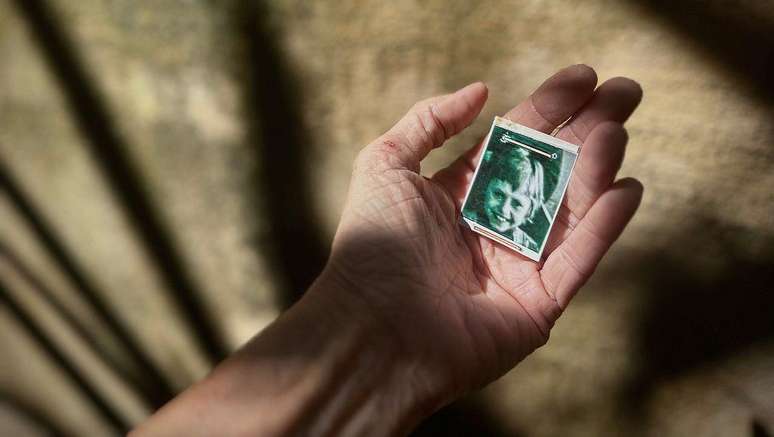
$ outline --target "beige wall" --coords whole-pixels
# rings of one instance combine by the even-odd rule
[[[638,80],[646,91],[642,106],[629,123],[630,142],[622,174],[639,178],[647,190],[638,216],[554,330],[549,344],[493,385],[435,419],[425,430],[478,428],[495,435],[694,435],[751,435],[753,424],[774,433],[774,328],[771,262],[774,254],[774,124],[774,88],[767,82],[774,44],[769,31],[774,12],[760,2],[558,1],[284,1],[260,10],[250,2],[50,0],[46,3],[73,47],[73,58],[55,59],[35,41],[35,11],[14,7],[24,0],[0,2],[0,159],[18,189],[70,258],[176,391],[203,375],[210,366],[206,350],[180,310],[178,290],[189,281],[226,348],[231,350],[269,322],[318,267],[335,227],[348,182],[350,163],[359,148],[392,124],[415,101],[480,79],[488,83],[491,98],[478,122],[431,156],[422,171],[431,174],[480,137],[494,114],[503,113],[556,69],[579,61],[594,66],[602,80],[622,74]],[[95,336],[101,354],[128,364],[123,350],[80,295],[81,290],[6,189],[0,200],[0,239],[7,251],[0,265],[0,279],[126,423],[139,421],[151,408],[39,295],[8,258],[23,262]],[[12,310],[0,310],[0,395],[22,400],[61,429],[77,436],[109,433],[109,424],[26,331]],[[139,186],[147,211],[127,209],[127,193],[105,169],[110,164],[134,170],[125,183]],[[154,232],[166,235],[179,275],[160,268]],[[93,109],[108,115],[108,139],[87,125]],[[84,67],[86,84],[56,69],[68,60]],[[269,208],[294,193],[306,200],[288,212]],[[117,147],[127,155],[94,153],[95,147]],[[89,90],[96,91],[98,106],[82,105]],[[281,141],[265,142],[284,133],[285,123],[295,129]],[[125,372],[139,374],[130,363]]]

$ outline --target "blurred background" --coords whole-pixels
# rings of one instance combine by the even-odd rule
[[[638,80],[646,91],[643,103],[628,125],[630,141],[621,175],[638,177],[647,189],[639,214],[555,328],[550,343],[491,386],[437,413],[420,426],[415,435],[567,436],[774,436],[774,31],[774,6],[766,0],[351,1],[125,0],[0,0],[0,435],[111,435],[123,432],[209,370],[213,364],[264,327],[299,296],[324,264],[357,151],[397,120],[413,102],[481,79],[489,85],[490,99],[480,119],[463,134],[432,154],[422,171],[432,174],[484,134],[494,115],[503,113],[557,69],[580,61],[595,67],[601,81],[621,74]]]

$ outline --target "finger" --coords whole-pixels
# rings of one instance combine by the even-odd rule
[[[615,121],[622,123],[627,120],[642,99],[642,90],[639,84],[628,78],[618,77],[607,80],[590,96],[581,103],[582,107],[568,123],[557,132],[557,137],[576,144],[583,144],[590,132],[598,125],[607,121]],[[447,188],[461,200],[472,177],[470,173],[475,167],[483,145],[478,143],[474,148],[470,150],[456,161],[448,168],[441,171],[441,179],[445,180]],[[519,118],[520,114],[529,114],[527,101],[509,112],[508,116],[515,121],[534,128],[535,124],[530,126],[529,121]],[[545,100],[550,103],[553,99],[532,99],[541,105],[545,105]],[[582,217],[585,211],[574,212],[577,217]],[[554,127],[543,131],[547,132],[552,131]],[[543,113],[550,113],[547,109]],[[544,86],[548,85],[549,79]]]
[[[608,121],[597,125],[585,141],[579,156],[561,208],[557,214],[556,224],[546,245],[545,252],[550,253],[562,242],[577,225],[580,220],[594,203],[612,184],[624,158],[625,148],[628,138],[626,131],[620,123]]]
[[[634,179],[629,178],[618,181],[602,194],[571,234],[556,250],[549,255],[541,271],[541,276],[546,289],[556,300],[563,310],[577,291],[592,274],[601,259],[621,233],[634,214],[642,198],[643,188],[640,182]]]
[[[506,113],[504,117],[523,125],[542,132],[550,133],[569,118],[592,97],[597,81],[596,72],[590,67],[582,64],[578,64],[562,69],[544,82],[524,101]]]
[[[640,103],[643,94],[641,86],[636,82],[630,79],[622,77],[616,77],[606,81],[595,91],[593,96],[583,108],[565,125],[555,134],[559,138],[578,145],[583,144],[588,136],[598,124],[608,121],[614,121],[620,123],[624,123]]]
[[[545,81],[524,101],[507,112],[504,117],[518,123],[542,132],[549,133],[570,117],[592,97],[597,80],[596,72],[589,66],[579,64],[562,69]],[[462,168],[475,169],[484,142],[480,142],[460,157],[462,161]]]
[[[382,136],[363,150],[368,160],[378,160],[376,164],[390,168],[407,168],[418,172],[420,162],[432,149],[440,146],[449,138],[459,133],[473,122],[482,109],[487,98],[488,91],[484,83],[478,82],[469,85],[449,95],[428,99],[415,104],[401,120]]]
[[[597,78],[593,69],[585,65],[574,65],[561,70],[548,79],[533,92],[528,98],[505,114],[505,118],[543,132],[550,133],[582,107],[593,96]],[[479,142],[447,167],[439,171],[433,178],[447,189],[457,201],[461,202],[476,166],[483,148],[483,142]]]
[[[611,122],[621,124],[627,120],[642,99],[642,89],[638,83],[628,78],[618,77],[606,81],[597,89],[589,102],[566,124],[557,133],[557,137],[576,144],[583,144],[578,159],[578,163],[569,184],[562,206],[557,215],[557,223],[545,248],[545,253],[551,253],[567,236],[585,215],[588,209],[607,187],[614,179],[623,157],[623,146],[618,143],[625,143],[625,134],[608,132],[612,137],[619,136],[604,150],[613,156],[605,156],[601,148],[594,145],[604,143],[599,141],[588,144],[591,133],[598,127]]]

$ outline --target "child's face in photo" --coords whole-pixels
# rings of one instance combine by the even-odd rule
[[[485,194],[485,212],[490,225],[500,232],[506,232],[509,230],[522,225],[526,220],[532,207],[530,198],[527,194],[527,184],[522,183],[515,187],[511,182],[498,178],[493,178],[488,185]]]

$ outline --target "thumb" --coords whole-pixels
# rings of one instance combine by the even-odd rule
[[[482,110],[488,94],[487,86],[480,82],[476,82],[448,95],[434,97],[416,103],[403,118],[382,136],[363,150],[363,158],[380,162],[369,162],[370,166],[393,168],[406,168],[419,172],[419,163],[431,150],[442,145],[448,139],[462,131],[472,123]]]

